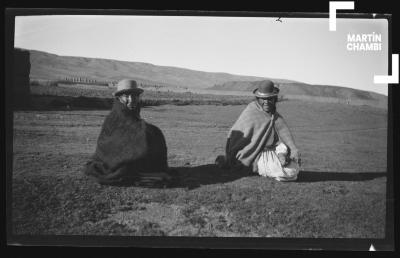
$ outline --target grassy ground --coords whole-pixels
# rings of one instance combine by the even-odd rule
[[[245,106],[177,106],[169,105],[143,108],[142,115],[146,120],[159,126],[163,131],[167,141],[170,167],[176,167],[184,179],[182,185],[167,189],[102,186],[95,183],[82,174],[81,169],[94,151],[100,127],[108,111],[20,111],[14,113],[14,129],[12,197],[12,229],[14,234],[50,234],[110,235],[205,236],[234,236],[348,238],[383,238],[385,233],[386,167],[386,113],[380,109],[296,101],[281,102],[278,109],[291,127],[302,154],[303,166],[298,182],[284,183],[261,177],[232,173],[217,169],[213,164],[215,157],[223,153],[227,132]]]

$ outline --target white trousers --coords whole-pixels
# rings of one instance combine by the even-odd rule
[[[276,146],[275,150],[263,150],[260,155],[260,157],[257,164],[258,168],[258,173],[262,176],[267,177],[271,177],[279,181],[295,181],[299,172],[299,167],[297,163],[292,161],[288,165],[283,166],[279,160],[278,155],[288,155],[288,150],[285,144],[281,143]]]

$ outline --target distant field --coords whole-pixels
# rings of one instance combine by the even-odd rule
[[[296,83],[280,83],[277,85],[281,91],[278,93],[288,99],[295,100],[302,100],[329,103],[336,103],[354,105],[366,105],[386,109],[388,104],[387,97],[383,95],[372,92],[337,86],[321,85],[313,85],[294,82]],[[227,82],[220,85],[215,85],[209,89],[228,92],[231,91],[236,91],[251,92],[257,87],[254,81],[233,81],[231,82]]]
[[[47,105],[51,107],[51,103],[54,99],[64,106],[74,106],[73,98],[86,98],[99,99],[98,102],[102,102],[97,107],[101,106],[104,102],[105,108],[109,108],[112,98],[112,94],[116,89],[102,86],[88,86],[88,87],[69,85],[54,86],[42,85],[30,86],[34,106],[43,107]],[[253,98],[250,96],[233,96],[206,94],[199,94],[188,92],[158,91],[146,90],[145,88],[142,98],[144,105],[151,106],[170,104],[179,105],[204,105],[208,104],[219,105],[242,105],[248,103]],[[85,103],[80,103],[78,107],[84,107]],[[88,103],[87,107],[90,107],[90,103]],[[51,99],[50,96],[54,96]]]
[[[109,109],[112,102],[112,93],[116,89],[105,86],[93,85],[65,84],[52,85],[43,83],[31,85],[31,90],[34,107],[39,108],[52,108],[52,102],[55,101],[55,107],[65,106],[82,108],[84,107],[91,108],[102,108]],[[167,90],[167,88],[160,88],[160,90],[150,90],[145,88],[142,98],[144,106],[153,106],[169,104],[178,105],[242,105],[251,101],[253,97],[250,91],[240,91],[196,90],[192,89],[186,92],[181,89]],[[345,98],[327,97],[323,97],[307,95],[299,95],[281,94],[279,101],[290,100],[298,100],[311,102],[328,103],[333,103],[356,106],[370,106],[387,110],[387,100],[382,95],[377,99],[361,99],[351,98],[351,102]],[[91,101],[86,99],[91,97]],[[82,98],[77,101],[76,98]]]
[[[292,129],[302,154],[303,166],[297,182],[283,183],[257,176],[241,175],[221,170],[212,165],[216,156],[223,154],[227,132],[245,106],[217,106],[213,105],[191,106],[167,105],[143,108],[143,118],[161,128],[165,135],[168,147],[169,165],[177,169],[183,178],[183,185],[169,189],[153,189],[138,187],[115,187],[98,185],[83,175],[81,169],[94,151],[101,125],[108,111],[91,110],[57,111],[19,111],[14,113],[13,178],[12,182],[13,218],[12,231],[16,234],[112,235],[205,236],[348,238],[383,238],[385,234],[386,196],[386,133],[387,113],[383,110],[365,107],[295,101],[283,101],[278,108]]]

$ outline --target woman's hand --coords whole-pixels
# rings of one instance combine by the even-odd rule
[[[290,159],[297,161],[299,163],[300,163],[300,159],[301,155],[298,149],[292,149],[290,153]]]

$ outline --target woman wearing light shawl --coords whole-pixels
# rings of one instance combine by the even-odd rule
[[[216,161],[219,166],[225,168],[236,168],[247,167],[262,176],[266,176],[271,177],[279,181],[296,181],[299,170],[300,154],[286,123],[283,118],[276,110],[276,105],[279,89],[274,86],[273,82],[269,80],[256,82],[258,87],[253,92],[257,100],[250,103],[241,114],[229,132],[226,147],[225,157],[219,156]]]

